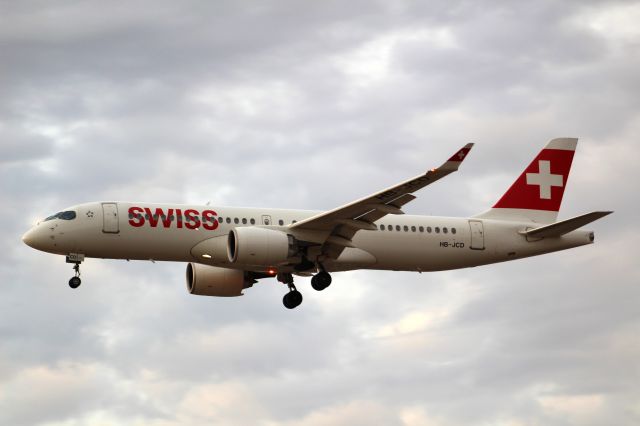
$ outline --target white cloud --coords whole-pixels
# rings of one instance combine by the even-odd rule
[[[623,2],[616,4],[607,3],[594,7],[588,8],[582,13],[573,18],[576,25],[583,25],[592,30],[598,33],[599,36],[609,39],[613,42],[635,42],[640,36],[640,30],[636,24],[640,18],[640,5],[634,2]]]

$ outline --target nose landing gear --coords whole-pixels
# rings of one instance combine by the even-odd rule
[[[73,253],[66,256],[66,263],[74,263],[73,269],[75,274],[69,281],[69,286],[73,289],[75,289],[81,285],[80,272],[80,265],[84,258],[84,254],[77,254]]]
[[[70,279],[69,281],[69,285],[73,290],[81,285],[80,272],[80,263],[76,263],[73,268],[75,272],[75,276]]]

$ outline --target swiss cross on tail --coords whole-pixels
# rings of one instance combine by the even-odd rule
[[[526,173],[526,183],[529,185],[538,185],[540,188],[540,199],[551,199],[551,187],[556,186],[563,187],[563,175],[551,174],[550,169],[551,161],[540,160],[538,161],[539,173]]]
[[[526,209],[531,210],[559,211],[576,147],[577,139],[573,138],[561,138],[550,141],[546,146],[536,157],[509,189],[495,205],[494,208]]]
[[[462,162],[471,149],[472,145],[468,145],[462,148],[447,161],[449,161]]]

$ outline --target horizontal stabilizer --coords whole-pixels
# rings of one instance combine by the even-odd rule
[[[528,237],[542,238],[551,237],[558,237],[568,233],[614,212],[611,211],[596,211],[558,222],[548,225],[521,232]]]

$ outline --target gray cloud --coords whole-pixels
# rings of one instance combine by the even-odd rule
[[[635,253],[638,174],[633,155],[638,127],[638,6],[636,2],[491,3],[447,2],[194,2],[186,3],[138,2],[125,6],[64,2],[2,3],[0,35],[0,199],[3,296],[0,300],[0,424],[49,424],[347,424],[449,425],[470,424],[638,424],[638,283],[640,279]],[[494,202],[545,142],[556,135],[581,137],[561,216],[568,217],[596,209],[615,209],[616,214],[594,224],[597,244],[567,252],[481,268],[425,274],[360,271],[335,275],[335,284],[321,294],[311,291],[304,278],[298,280],[306,301],[291,313],[279,304],[285,287],[267,279],[234,300],[193,297],[184,291],[184,264],[89,260],[83,266],[83,287],[71,292],[66,284],[72,269],[60,258],[32,251],[19,238],[35,220],[69,205],[92,200],[117,199],[316,209],[330,209],[435,166],[466,141],[478,142],[461,171],[423,192],[407,209],[411,213],[464,216],[481,212]]]

